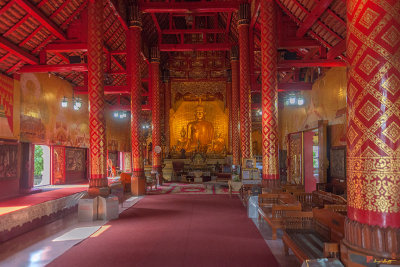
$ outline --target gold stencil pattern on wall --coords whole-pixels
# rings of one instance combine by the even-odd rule
[[[184,95],[189,94],[199,97],[199,96],[214,95],[219,94],[223,95],[225,101],[226,93],[225,95],[226,81],[213,81],[211,82],[172,82],[171,89],[172,99],[176,99],[176,94]]]

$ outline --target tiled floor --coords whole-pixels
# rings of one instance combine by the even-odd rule
[[[290,249],[289,252],[289,256],[284,255],[283,243],[281,239],[283,234],[281,230],[278,230],[277,234],[278,238],[275,240],[272,239],[272,231],[268,224],[263,220],[258,221],[258,219],[253,219],[253,221],[257,227],[277,260],[282,267],[292,267],[301,266],[301,265],[297,259],[291,251]]]
[[[0,245],[0,267],[33,267],[44,266],[63,253],[71,247],[80,242],[101,228],[105,221],[85,222],[78,222],[77,212],[64,218],[13,239]],[[266,242],[282,267],[293,267],[300,266],[294,255],[284,256],[282,241],[279,237],[283,234],[278,231],[278,240],[272,240],[271,228],[263,221],[258,222],[257,219],[252,219],[260,231]]]

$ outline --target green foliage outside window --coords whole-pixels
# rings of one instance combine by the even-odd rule
[[[40,176],[40,174],[41,176],[44,168],[43,154],[43,150],[41,146],[35,146],[34,157],[34,175]]]

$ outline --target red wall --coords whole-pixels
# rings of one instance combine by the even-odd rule
[[[19,179],[16,179],[12,180],[8,180],[0,181],[0,199],[3,199],[18,195],[19,193]]]

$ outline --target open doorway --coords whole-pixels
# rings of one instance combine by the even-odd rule
[[[45,145],[35,145],[34,148],[34,186],[38,186],[49,185],[50,183],[50,147]]]

